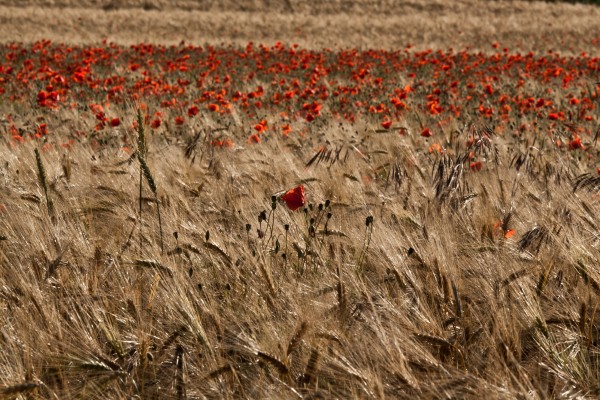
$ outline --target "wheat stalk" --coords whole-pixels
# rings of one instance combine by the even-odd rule
[[[175,356],[176,374],[175,378],[176,382],[175,384],[176,388],[176,399],[181,400],[187,398],[186,391],[186,387],[184,373],[184,365],[185,361],[184,356],[184,351],[182,346],[178,345],[175,350]]]
[[[15,398],[19,395],[31,392],[40,386],[38,383],[32,382],[26,382],[10,386],[0,387],[0,395],[4,398]]]
[[[138,139],[138,149],[137,153],[140,166],[139,195],[139,209],[140,231],[140,249],[142,249],[142,189],[143,181],[142,177],[145,177],[148,184],[154,196],[157,209],[157,214],[159,225],[159,229],[161,253],[164,253],[164,247],[162,223],[160,208],[160,202],[158,198],[157,186],[150,170],[147,164],[145,157],[147,153],[147,148],[145,136],[144,122],[142,117],[141,110],[138,109],[137,119]]]
[[[298,348],[302,339],[306,334],[308,330],[308,324],[306,321],[302,321],[293,335],[288,344],[287,349],[286,356],[288,356]]]
[[[46,174],[39,150],[37,149],[34,149],[35,154],[39,180],[44,192],[46,200],[47,208],[49,215],[54,219],[54,206],[51,198],[50,197],[48,187]]]
[[[276,368],[281,375],[288,375],[289,371],[288,367],[280,359],[273,355],[262,351],[257,351],[256,354],[259,358]]]
[[[321,354],[317,348],[313,348],[306,366],[305,371],[302,377],[302,383],[308,386],[314,380],[318,370],[319,363],[321,358]]]

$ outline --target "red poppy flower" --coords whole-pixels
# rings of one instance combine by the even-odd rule
[[[576,135],[573,139],[569,144],[569,149],[572,150],[580,149],[584,149],[584,147],[582,143],[581,144],[581,139],[577,136]]]
[[[159,128],[161,124],[161,120],[157,118],[152,121],[151,126],[154,130],[155,129]]]
[[[513,229],[505,229],[504,230],[502,221],[498,221],[493,225],[494,231],[494,236],[504,235],[504,238],[508,239],[515,235],[516,231]]]
[[[391,127],[392,123],[392,121],[390,120],[386,120],[382,122],[381,125],[383,128],[388,129]]]
[[[98,104],[92,104],[89,106],[92,112],[96,114],[103,113],[104,113],[104,109],[102,105]]]
[[[248,143],[260,143],[261,141],[260,136],[259,138],[258,134],[253,134],[248,137]]]
[[[111,127],[115,127],[119,126],[121,122],[119,118],[112,118],[110,121],[110,125]]]
[[[428,128],[426,128],[422,130],[421,135],[423,137],[431,137],[433,135],[432,131]]]
[[[444,150],[442,146],[438,143],[434,143],[429,147],[428,152],[431,154],[435,152],[442,154],[444,153]]]
[[[254,126],[254,130],[255,130],[260,133],[266,131],[268,128],[267,124],[268,125],[267,121],[263,119],[259,123]]]
[[[43,136],[48,135],[48,131],[47,124],[40,124],[37,128],[36,130],[35,137],[38,138],[42,137]]]
[[[199,108],[195,105],[194,105],[188,109],[188,115],[190,118],[193,117],[199,113]]]
[[[470,165],[470,169],[475,172],[477,172],[481,171],[483,165],[481,161],[476,161],[478,162],[472,162]]]
[[[39,93],[38,91],[37,98],[38,102],[40,102],[40,103],[44,101],[48,98],[48,93],[44,91],[40,91]]]
[[[304,206],[305,202],[305,197],[304,188],[303,184],[296,187],[287,191],[285,194],[281,196],[281,200],[285,202],[287,206],[290,210],[294,211]]]

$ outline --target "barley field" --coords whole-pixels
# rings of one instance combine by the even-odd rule
[[[598,101],[600,94],[600,9],[592,5],[512,1],[330,1],[100,1],[0,0],[0,399],[296,399],[591,399],[600,397],[600,166]]]

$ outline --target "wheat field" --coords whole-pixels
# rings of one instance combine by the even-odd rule
[[[32,41],[42,39],[71,43],[98,43],[103,39],[124,44],[144,42],[173,44],[185,40],[192,43],[231,43],[244,45],[249,41],[260,43],[272,43],[279,41],[298,44],[305,48],[402,48],[409,43],[420,49],[470,48],[476,51],[487,50],[488,43],[497,42],[512,49],[525,52],[555,50],[576,55],[589,49],[591,44],[598,40],[597,25],[600,15],[598,8],[591,5],[518,1],[436,0],[431,1],[347,0],[315,1],[297,0],[277,1],[263,0],[245,1],[171,0],[127,0],[123,1],[97,0],[74,1],[68,0],[1,0],[0,5],[0,34],[3,41]]]
[[[494,49],[539,53],[538,62],[550,50],[562,52],[566,66],[584,51],[580,87],[565,89],[553,81],[524,80],[524,87],[546,100],[531,107],[537,114],[516,118],[514,109],[487,119],[466,106],[461,116],[439,122],[415,101],[414,109],[383,127],[377,115],[347,120],[335,116],[336,103],[323,100],[322,119],[314,102],[298,106],[317,120],[288,122],[295,133],[275,137],[259,131],[289,120],[254,103],[255,114],[245,114],[241,105],[221,114],[205,110],[225,106],[190,101],[179,108],[162,105],[176,95],[151,98],[102,97],[121,75],[134,76],[144,63],[137,58],[94,70],[111,82],[76,92],[80,80],[67,83],[58,99],[50,96],[59,83],[18,82],[0,68],[0,134],[0,398],[29,399],[111,398],[118,399],[296,399],[481,399],[599,398],[600,394],[600,248],[599,161],[595,81],[598,7],[531,2],[419,1],[254,2],[152,1],[0,1],[3,65],[23,65],[52,46],[33,42],[46,38],[92,55],[97,47],[127,53],[135,43],[222,45],[237,57],[247,43],[296,43],[316,57],[344,58],[320,49],[403,49],[410,42],[414,50],[464,48],[495,66]],[[307,200],[295,211],[284,202],[285,192],[302,184]],[[589,115],[535,111],[556,106],[574,107],[589,96]],[[503,85],[487,93],[517,90],[509,77],[499,77]],[[412,82],[414,92],[430,93],[426,83]],[[250,79],[240,87],[253,94],[257,81]],[[21,56],[12,55],[14,41],[23,42]],[[89,96],[113,105],[90,106]],[[213,81],[196,96],[220,86]],[[59,45],[55,57],[72,53]],[[181,69],[168,83],[187,77]],[[568,90],[577,94],[561,101]],[[182,45],[168,51],[186,51]]]

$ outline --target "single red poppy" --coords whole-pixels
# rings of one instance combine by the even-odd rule
[[[483,165],[481,161],[476,161],[478,162],[472,162],[470,165],[470,169],[475,172],[480,172],[483,166]]]
[[[268,128],[268,122],[264,119],[254,126],[254,130],[258,132],[259,133],[266,131]]]
[[[161,120],[157,118],[152,121],[151,126],[154,129],[156,129],[160,127],[161,125]]]
[[[428,152],[431,154],[435,152],[442,154],[444,153],[444,150],[442,146],[438,143],[434,143],[429,147]]]
[[[42,102],[46,100],[49,97],[47,92],[45,91],[40,91],[39,93],[38,91],[37,98],[38,102]]]
[[[253,134],[248,137],[248,143],[260,143],[261,141],[261,140],[258,134]]]
[[[113,127],[117,127],[119,126],[121,122],[119,118],[115,117],[110,120],[110,126]]]
[[[190,118],[193,117],[199,113],[199,109],[195,104],[188,109],[188,115]]]
[[[426,128],[422,130],[421,135],[423,137],[431,137],[433,135],[432,131],[428,128]]]
[[[578,136],[574,136],[574,138],[570,141],[569,145],[569,149],[572,150],[581,149],[585,149],[582,143],[581,144],[581,140]]]
[[[285,194],[281,196],[281,200],[285,202],[287,206],[290,210],[294,211],[304,206],[305,202],[305,197],[304,188],[303,184],[296,187],[287,191]]]
[[[381,123],[381,126],[386,129],[390,129],[391,125],[392,125],[392,121],[390,120],[386,120]]]

